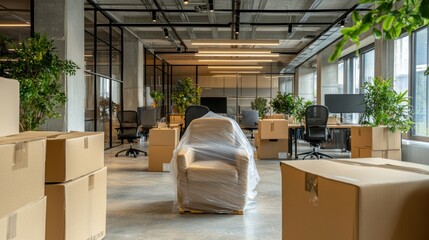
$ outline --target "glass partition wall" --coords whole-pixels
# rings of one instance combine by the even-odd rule
[[[108,24],[112,22],[108,17],[97,11],[92,9],[90,4],[86,4],[85,19],[85,70],[86,88],[85,111],[85,131],[95,131],[104,132],[105,136],[105,148],[111,148],[122,143],[118,141],[116,128],[119,127],[117,116],[118,111],[122,109],[123,104],[122,97],[123,85],[122,87],[123,71],[122,57],[123,41],[123,30],[118,27],[101,27],[96,24]]]
[[[202,91],[201,97],[227,97],[227,112],[225,115],[238,120],[242,110],[251,109],[251,103],[257,97],[262,97],[267,98],[268,102],[274,97],[278,91],[285,92],[292,92],[293,88],[293,75],[263,74],[265,73],[251,74],[211,74],[208,70],[208,66],[204,65],[169,65],[156,57],[149,51],[145,49],[145,96],[149,105],[151,101],[149,95],[150,91],[157,90],[162,91],[165,97],[162,108],[163,116],[175,113],[171,99],[171,95],[178,80],[189,77],[193,80],[193,83],[201,87]],[[278,88],[281,83],[282,89]]]

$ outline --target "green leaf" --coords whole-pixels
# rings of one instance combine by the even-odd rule
[[[419,11],[422,17],[428,19],[429,19],[429,0],[422,0],[419,7]]]
[[[384,30],[387,31],[391,29],[394,21],[395,19],[395,17],[391,15],[388,15],[385,19],[383,23],[383,25],[382,25]]]
[[[361,17],[358,11],[353,11],[352,14],[352,20],[356,23],[360,21],[361,19]]]
[[[372,30],[374,38],[377,39],[381,39],[382,35],[381,31],[380,31],[376,28],[374,27]]]

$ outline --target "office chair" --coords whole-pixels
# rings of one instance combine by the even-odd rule
[[[139,153],[144,153],[146,157],[147,156],[147,152],[137,149],[133,148],[133,143],[134,143],[136,139],[140,138],[140,135],[138,129],[139,124],[138,123],[138,115],[136,111],[119,111],[117,115],[120,125],[118,135],[117,135],[119,140],[127,140],[130,145],[129,149],[124,149],[120,151],[115,154],[115,157],[118,157],[120,153],[125,152],[127,157],[131,154],[136,158]]]
[[[321,143],[327,141],[328,137],[327,121],[328,117],[329,111],[327,107],[322,105],[313,105],[306,108],[305,115],[305,120],[306,124],[305,127],[304,140],[310,143],[311,147],[313,147],[313,150],[308,152],[297,154],[300,155],[305,155],[303,159],[310,156],[312,159],[314,156],[318,159],[323,157],[332,158],[332,157],[323,153],[317,151],[317,148],[319,148]]]
[[[157,125],[157,109],[155,108],[138,107],[137,109],[138,113],[139,120],[140,132],[147,140],[148,138],[149,130]]]
[[[181,132],[181,135],[183,135],[189,125],[192,121],[192,120],[200,118],[206,114],[210,111],[208,107],[203,105],[193,105],[188,107],[187,107],[185,111],[185,124]]]
[[[254,137],[253,131],[258,128],[259,115],[257,110],[243,110],[242,113],[242,122],[240,127],[245,130],[249,130],[251,133],[251,134],[250,138],[253,139]]]

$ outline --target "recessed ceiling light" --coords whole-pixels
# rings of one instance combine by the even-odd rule
[[[261,69],[264,67],[262,66],[209,66],[206,68],[211,69]]]
[[[208,39],[210,40],[191,40],[191,45],[198,46],[220,46],[241,45],[252,45],[257,46],[255,45],[266,46],[275,46],[280,44],[278,40],[237,40],[217,39],[212,39],[214,40]]]
[[[28,23],[6,23],[8,24],[4,23],[2,23],[1,22],[0,27],[29,27],[32,25]]]
[[[255,62],[253,63],[260,62],[273,62],[273,60],[271,59],[198,59],[199,62]]]

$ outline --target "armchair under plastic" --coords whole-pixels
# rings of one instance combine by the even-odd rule
[[[176,197],[173,210],[179,211],[180,213],[189,212],[230,213],[242,214],[244,210],[252,206],[256,195],[255,189],[259,179],[253,156],[254,150],[236,122],[229,118],[220,116],[211,112],[203,117],[192,121],[175,151],[171,163],[171,172],[176,190]]]
[[[195,119],[197,119],[203,116],[209,112],[210,111],[208,107],[203,105],[194,105],[187,107],[185,111],[185,116],[184,120],[185,122],[184,126],[181,132],[181,135],[183,135],[190,123]]]
[[[311,147],[313,148],[312,151],[307,152],[298,154],[299,155],[304,155],[303,160],[307,157],[311,157],[311,158],[315,157],[318,159],[325,157],[332,158],[332,157],[326,154],[317,151],[321,143],[327,141],[328,135],[327,123],[329,111],[327,107],[323,105],[313,105],[306,108],[305,115],[305,123],[306,121],[305,127],[304,140],[310,143]]]
[[[127,140],[130,145],[129,149],[124,149],[116,153],[114,157],[118,157],[121,152],[126,152],[126,156],[132,155],[136,158],[139,153],[144,153],[147,157],[147,152],[137,149],[133,148],[133,143],[140,137],[138,129],[139,124],[138,123],[138,115],[136,111],[119,111],[117,115],[120,125],[118,131],[118,135],[117,135],[119,140]]]

